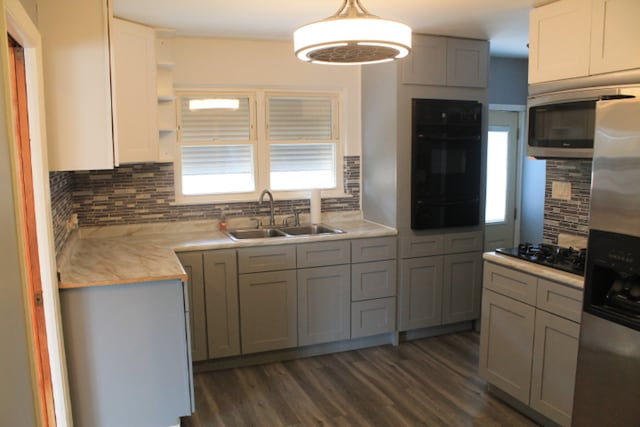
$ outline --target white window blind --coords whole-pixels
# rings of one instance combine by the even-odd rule
[[[336,147],[334,123],[335,101],[332,96],[294,97],[268,96],[268,137],[270,145],[270,181],[272,189],[282,191],[315,188],[327,189],[336,187]]]
[[[314,188],[336,188],[336,161],[335,144],[270,144],[270,174],[271,188],[275,190],[296,190]]]
[[[181,147],[182,171],[182,189],[184,195],[220,194],[232,192],[252,192],[255,188],[253,152],[252,145],[218,145],[214,146],[185,146]]]
[[[181,118],[180,139],[182,195],[198,195],[255,192],[255,172],[254,147],[252,142],[251,105],[249,96],[232,96],[186,95],[180,97],[180,114]],[[200,101],[199,108],[191,101]],[[217,102],[219,99],[232,102]]]
[[[249,97],[240,97],[182,96],[181,101],[181,134],[182,143],[221,141],[247,141],[251,139],[250,107]],[[216,108],[190,109],[190,100],[206,100],[208,99],[238,99],[238,108]]]
[[[316,97],[306,98],[284,97],[269,97],[268,107],[269,111],[268,123],[270,140],[333,140],[333,101],[331,97]]]

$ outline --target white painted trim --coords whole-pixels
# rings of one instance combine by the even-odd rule
[[[48,159],[47,155],[41,39],[38,31],[19,0],[5,0],[5,15],[8,33],[24,48],[25,58],[29,128],[30,133],[34,197],[36,220],[36,231],[38,238],[38,251],[43,292],[45,316],[55,411],[57,426],[72,426],[71,413],[68,385],[57,284],[55,250],[50,199]]]
[[[489,104],[489,111],[511,111],[518,112],[518,139],[517,144],[518,150],[516,154],[517,161],[516,166],[516,194],[515,205],[517,210],[517,214],[514,223],[514,245],[520,244],[520,236],[522,208],[522,179],[524,156],[526,152],[526,127],[526,105],[498,104]]]

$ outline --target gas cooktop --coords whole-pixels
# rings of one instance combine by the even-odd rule
[[[535,245],[528,243],[524,243],[515,248],[502,248],[496,249],[496,253],[498,253],[514,257],[571,273],[583,276],[585,267],[586,255],[586,249],[581,249],[567,248],[544,243]]]

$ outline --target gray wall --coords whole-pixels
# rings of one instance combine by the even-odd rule
[[[0,384],[0,426],[19,426],[32,427],[36,425],[35,416],[34,397],[32,393],[24,302],[22,289],[14,207],[8,134],[7,115],[3,104],[0,108],[0,201],[0,222],[1,226],[0,251],[0,270],[4,274],[0,286],[0,358],[2,374]],[[4,86],[0,84],[0,100],[5,98]],[[0,67],[0,78],[4,79],[5,70]]]
[[[521,212],[520,238],[521,242],[539,243],[543,241],[544,203],[545,205],[546,160],[535,160],[527,158],[523,151],[522,177],[520,214]],[[526,59],[492,57],[490,61],[489,96],[490,104],[515,105],[526,105],[528,93],[528,60]],[[526,138],[526,131],[522,133]]]
[[[395,227],[397,219],[397,206],[396,202],[397,190],[397,163],[397,122],[396,113],[398,106],[396,90],[397,67],[395,63],[362,66],[362,121],[363,125],[362,134],[362,208],[365,219]],[[387,198],[385,202],[381,202],[381,194]]]
[[[489,103],[491,104],[525,105],[528,94],[528,86],[527,82],[528,74],[528,59],[491,57],[490,60],[489,85]]]

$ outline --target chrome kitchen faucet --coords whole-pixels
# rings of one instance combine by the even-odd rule
[[[269,226],[273,226],[275,225],[275,221],[274,208],[273,201],[274,201],[272,193],[268,189],[264,189],[261,194],[259,200],[260,206],[263,202],[263,201],[265,194],[269,196],[270,209],[270,213]]]

